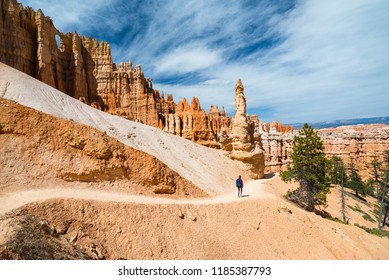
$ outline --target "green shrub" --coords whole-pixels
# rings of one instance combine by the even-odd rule
[[[356,203],[355,207],[354,207],[350,205],[347,206],[354,211],[362,213],[364,213],[361,209],[358,203],[357,205]]]
[[[363,226],[362,226],[357,223],[355,223],[354,226],[356,226],[362,229],[371,234],[373,234],[380,237],[384,237],[389,238],[389,231],[384,230],[375,228],[370,228]]]
[[[344,224],[349,224],[335,217],[328,217],[327,219],[332,221],[337,222]]]
[[[362,217],[366,220],[375,223],[373,222],[377,222],[367,213],[365,211]]]

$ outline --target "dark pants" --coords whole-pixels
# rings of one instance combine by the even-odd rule
[[[241,197],[242,195],[243,187],[237,187],[238,189],[238,197]]]

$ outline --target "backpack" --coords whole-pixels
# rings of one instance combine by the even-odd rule
[[[236,181],[236,187],[242,187],[243,183],[241,179],[239,177]]]

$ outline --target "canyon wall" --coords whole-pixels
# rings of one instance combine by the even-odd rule
[[[95,39],[81,36],[76,33],[63,34],[57,30],[50,18],[45,16],[40,9],[36,12],[29,7],[25,8],[14,0],[1,0],[0,13],[0,29],[1,33],[0,50],[0,61],[26,73],[40,80],[45,83],[58,89],[73,97],[100,109],[123,115],[134,120],[140,120],[147,124],[158,126],[158,113],[163,113],[174,110],[173,105],[160,97],[158,92],[153,90],[151,80],[145,78],[140,66],[132,67],[132,63],[122,63],[117,66],[113,63],[109,44],[105,42],[99,42]]]
[[[168,132],[181,136],[207,146],[218,147],[217,136],[222,126],[228,124],[229,120],[227,115],[224,111],[212,106],[209,114],[202,110],[198,99],[194,97],[190,106],[185,99],[176,104],[169,93],[166,99],[164,93],[160,94],[158,90],[153,89],[152,80],[145,77],[140,65],[133,67],[131,62],[119,63],[117,66],[113,63],[109,44],[105,42],[99,42],[95,39],[81,36],[76,33],[63,34],[57,30],[51,19],[43,14],[40,9],[36,12],[29,7],[25,8],[14,0],[1,0],[0,11],[0,61],[26,73],[59,90],[94,107],[131,120],[137,121],[163,129]]]
[[[223,126],[228,126],[230,120],[225,112],[223,107],[219,112],[218,106],[215,108],[211,106],[209,115],[201,107],[199,99],[197,97],[193,97],[190,105],[185,98],[176,105],[175,113],[171,113],[166,116],[164,130],[167,132],[178,135],[187,139],[206,146],[217,148],[219,147],[218,141],[218,134]]]
[[[389,149],[389,125],[376,124],[372,125],[364,125],[344,126],[335,128],[321,129],[317,131],[324,143],[325,151],[328,156],[338,156],[348,165],[352,159],[362,177],[367,180],[371,174],[371,162],[376,155],[381,162],[383,159],[382,152]]]
[[[0,61],[26,73],[59,90],[94,107],[125,118],[160,128],[167,132],[178,135],[203,145],[219,148],[218,136],[222,128],[230,126],[230,119],[222,107],[221,111],[217,106],[211,106],[209,113],[202,109],[198,98],[193,97],[190,106],[186,99],[175,103],[171,94],[166,95],[153,88],[152,80],[145,77],[140,65],[133,66],[131,62],[119,63],[117,66],[113,63],[109,44],[73,33],[62,34],[54,25],[51,19],[43,14],[40,9],[36,12],[29,7],[25,8],[14,0],[1,0],[0,13]]]
[[[0,45],[0,61],[26,73],[78,99],[83,99],[89,102],[98,102],[100,97],[98,93],[101,87],[101,79],[105,74],[111,72],[113,68],[109,45],[105,43],[98,43],[97,40],[81,36],[76,33],[63,34],[57,30],[50,18],[45,16],[40,9],[36,12],[29,7],[25,8],[14,0],[1,0],[0,13],[0,30],[1,34]]]
[[[371,171],[371,162],[376,155],[381,162],[383,159],[382,155],[384,150],[389,150],[389,125],[375,124],[373,125],[361,125],[345,126],[334,128],[319,129],[317,131],[324,144],[325,152],[329,157],[334,156],[340,157],[347,166],[352,159],[363,179],[369,178]],[[263,147],[265,151],[266,165],[265,172],[278,172],[286,169],[289,162],[290,162],[289,155],[292,150],[292,144],[294,136],[297,135],[298,131],[278,123],[267,124],[262,123],[255,119],[256,124],[256,128],[261,134]]]

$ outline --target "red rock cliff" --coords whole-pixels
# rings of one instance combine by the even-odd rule
[[[166,98],[153,88],[151,79],[145,77],[139,64],[134,68],[131,62],[119,63],[117,67],[113,62],[109,44],[73,33],[62,34],[53,24],[52,20],[44,15],[40,9],[36,12],[29,7],[25,8],[14,0],[1,0],[0,11],[0,61],[26,73],[62,91],[71,96],[95,107],[126,118],[161,128],[171,133],[176,134],[208,146],[218,147],[217,140],[217,135],[223,124],[228,123],[228,117],[223,110],[219,112],[215,108],[211,108],[210,115],[201,109],[199,100],[194,97],[190,107],[185,99],[176,105],[171,94]]]
[[[153,89],[151,80],[145,78],[140,66],[133,68],[131,63],[113,64],[109,43],[102,42],[73,33],[62,34],[53,24],[52,20],[44,15],[40,9],[36,12],[29,7],[25,8],[14,0],[1,0],[0,11],[0,61],[26,73],[54,87],[79,100],[115,114],[119,114],[133,120],[139,120],[147,124],[158,126],[160,120],[159,115],[174,110],[174,103],[167,101],[160,97],[158,92]]]

